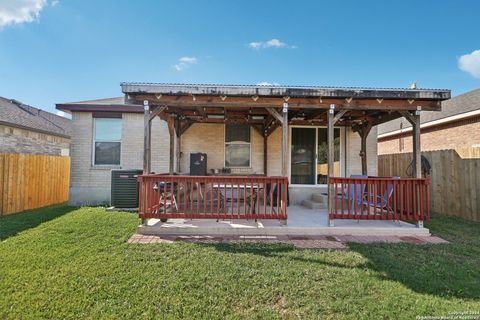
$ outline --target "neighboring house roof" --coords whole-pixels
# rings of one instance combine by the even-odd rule
[[[420,116],[421,120],[421,127],[439,124],[472,116],[480,115],[480,88],[472,91],[459,95],[448,100],[442,101],[442,111],[438,112],[426,111],[422,111]],[[379,137],[388,136],[399,133],[400,129],[404,130],[410,128],[411,124],[404,118],[399,118],[378,126],[378,133]]]
[[[70,138],[72,133],[71,120],[22,103],[16,100],[0,97],[0,124],[49,134],[59,136]]]

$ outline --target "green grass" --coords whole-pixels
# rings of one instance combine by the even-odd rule
[[[98,319],[105,318],[114,319],[193,318],[197,319],[274,318],[414,319],[418,315],[448,315],[448,311],[480,311],[480,224],[438,215],[434,216],[428,226],[434,232],[453,243],[445,245],[373,244],[366,245],[350,244],[350,251],[301,251],[287,245],[221,244],[196,244],[184,243],[143,245],[126,243],[140,221],[131,213],[107,213],[101,208],[84,208],[54,207],[0,218],[0,319]]]

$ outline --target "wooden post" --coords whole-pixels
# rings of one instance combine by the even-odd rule
[[[420,138],[421,134],[420,130],[421,124],[420,119],[421,107],[418,105],[417,109],[413,115],[408,111],[401,111],[400,113],[410,122],[412,126],[413,158],[413,177],[418,178],[422,178],[421,163],[421,147]],[[424,227],[423,226],[423,221],[419,220],[416,225],[420,228]],[[416,198],[419,202],[419,193],[417,189],[417,193]],[[419,206],[422,204],[418,203],[415,205]]]
[[[331,104],[328,111],[327,138],[327,144],[328,150],[327,155],[328,179],[334,175],[334,126],[336,122],[340,120],[347,111],[347,109],[339,110],[335,116],[335,104]],[[330,220],[329,215],[333,209],[336,199],[336,193],[333,184],[330,184],[330,181],[328,181],[328,212],[327,214],[329,226],[334,226],[333,220]]]
[[[177,117],[175,121],[176,144],[175,148],[176,152],[175,151],[176,163],[176,172],[179,173],[180,171],[180,161],[181,141],[181,122],[178,116]]]
[[[421,124],[420,121],[420,109],[415,112],[414,118],[414,122],[412,123],[413,135],[413,147],[414,169],[414,177],[418,178],[422,178],[421,163],[421,153],[420,134],[421,136],[420,129]],[[417,228],[423,228],[423,220],[419,220],[416,224]],[[423,205],[420,203],[419,194],[419,190],[417,190],[417,195],[416,197],[419,207]]]
[[[414,164],[415,162],[413,169],[413,176],[417,178],[422,178],[421,165],[421,159],[420,130],[420,113],[418,110],[414,116],[414,123],[412,123],[413,131],[413,154]]]
[[[143,170],[143,174],[149,174],[151,171],[151,129],[150,110],[148,100],[145,100],[144,103],[144,157]]]
[[[360,154],[362,166],[362,175],[368,175],[367,154],[367,137],[371,130],[372,126],[371,122],[367,122],[367,123],[356,129],[357,133],[360,135],[361,141],[361,149]]]
[[[264,174],[266,176],[268,176],[268,138],[267,134],[264,129],[263,140],[263,144],[264,156],[263,160]]]
[[[288,175],[288,104],[286,101],[283,105],[282,114],[283,114],[282,127],[282,176],[287,177]]]
[[[328,179],[333,176],[334,172],[334,119],[335,105],[331,104],[328,114],[327,133],[327,161]],[[334,224],[333,220],[330,220],[330,213],[334,207],[334,203],[336,197],[334,187],[328,180],[328,210],[327,214],[329,225],[333,228]]]
[[[175,133],[174,122],[172,118],[168,116],[166,117],[168,128],[170,141],[169,150],[169,173],[171,176],[174,172],[174,162],[175,142]]]

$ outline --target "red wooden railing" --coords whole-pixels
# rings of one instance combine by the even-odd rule
[[[333,190],[334,196],[333,205],[328,216],[332,219],[384,220],[423,221],[428,221],[430,217],[430,206],[429,183],[429,179],[405,178],[382,178],[378,177],[358,178],[349,178],[331,177],[329,180],[329,187]]]
[[[288,179],[284,177],[240,176],[187,176],[159,174],[139,175],[139,215],[142,219],[151,218],[167,219],[172,218],[199,219],[278,219],[283,220],[287,219],[287,196]]]

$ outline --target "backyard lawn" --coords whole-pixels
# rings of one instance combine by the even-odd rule
[[[276,244],[202,244],[184,243],[162,244],[127,244],[127,240],[134,232],[140,220],[132,213],[106,212],[101,208],[86,208],[54,207],[0,218],[0,319],[56,319],[103,318],[118,319],[191,318],[199,319],[276,318],[415,319],[416,315],[431,316],[445,316],[454,311],[480,312],[480,224],[435,214],[427,225],[433,233],[449,240],[451,244],[434,245],[392,244],[349,244],[350,251],[320,251],[298,250],[288,245]]]

